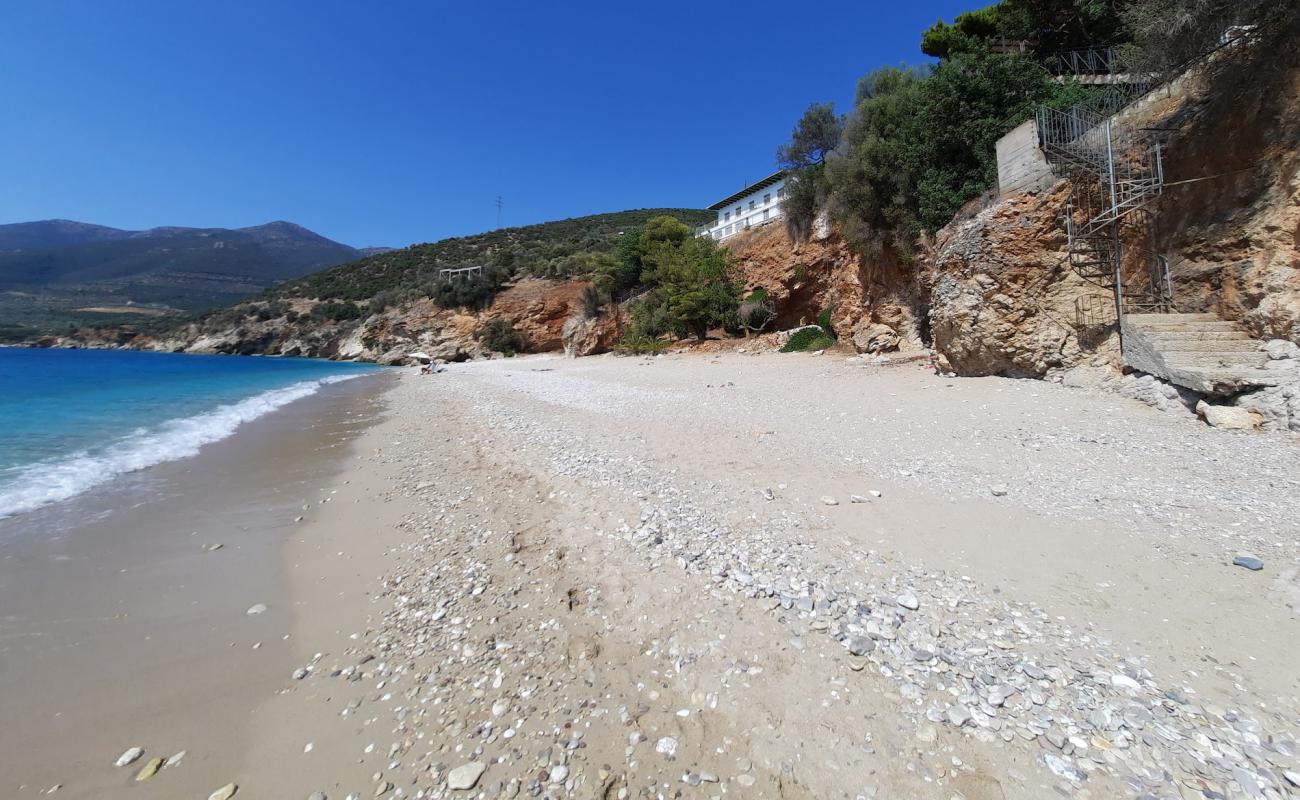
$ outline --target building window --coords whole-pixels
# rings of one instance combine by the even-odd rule
[[[763,202],[764,205],[767,205],[771,203],[771,194],[769,193],[764,195]]]
[[[763,214],[763,218],[764,220],[768,220],[770,215],[770,210],[766,209],[764,209]]]
[[[726,222],[730,220],[731,216],[731,211],[730,213],[729,211],[725,213],[723,221]]]
[[[777,190],[777,195],[778,199],[785,198],[785,187],[783,186]]]
[[[750,200],[748,206],[751,211],[755,209],[756,207],[756,200]]]
[[[737,217],[741,217],[743,210],[743,206],[738,205],[735,210],[735,213]]]

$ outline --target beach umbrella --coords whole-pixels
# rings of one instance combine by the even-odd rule
[[[409,358],[420,363],[428,363],[433,360],[430,355],[421,351],[410,353],[408,357]]]

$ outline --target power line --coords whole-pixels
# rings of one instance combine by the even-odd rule
[[[495,204],[497,209],[497,229],[501,228],[502,220],[503,199],[499,194],[495,200]]]

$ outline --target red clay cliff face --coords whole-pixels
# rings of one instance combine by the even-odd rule
[[[820,312],[831,307],[833,328],[845,338],[857,327],[874,322],[887,325],[898,333],[903,348],[923,348],[925,288],[915,265],[903,264],[895,254],[887,251],[877,258],[865,258],[856,254],[834,233],[804,242],[793,242],[779,222],[734,237],[725,243],[735,259],[746,294],[760,287],[766,290],[778,316],[772,329],[785,329],[815,323]]]
[[[498,294],[484,314],[484,318],[505,317],[524,338],[530,352],[558,351],[563,348],[562,330],[566,321],[577,310],[582,292],[590,283],[586,281],[563,282],[533,278],[525,278]]]

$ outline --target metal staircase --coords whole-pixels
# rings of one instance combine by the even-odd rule
[[[1114,294],[1115,321],[1121,321],[1125,313],[1159,313],[1173,310],[1172,287],[1166,262],[1150,248],[1154,223],[1150,207],[1165,185],[1160,145],[1119,124],[1114,115],[1146,92],[1146,85],[1139,82],[1114,83],[1092,101],[1063,110],[1041,107],[1036,118],[1040,148],[1055,171],[1070,179],[1072,191],[1065,218],[1070,266],[1079,276]],[[1101,63],[1110,75],[1111,60],[1077,55],[1069,59],[1058,59],[1057,66],[1090,69]],[[1082,328],[1099,323],[1095,302],[1079,305],[1079,323]]]

